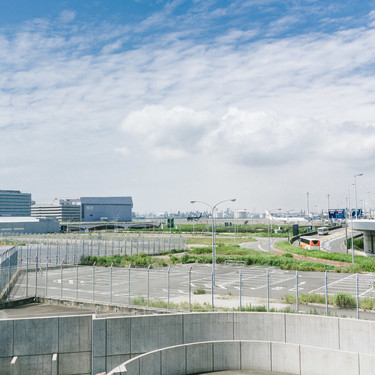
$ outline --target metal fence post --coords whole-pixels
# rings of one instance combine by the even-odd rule
[[[170,267],[169,265],[167,272],[167,308],[169,311],[170,307]]]
[[[60,280],[60,299],[62,299],[63,293],[63,261],[61,264]]]
[[[359,319],[359,275],[357,272],[356,277],[356,297],[357,313],[357,319]]]
[[[92,267],[92,300],[94,303],[95,299],[95,266],[96,262],[95,261]]]
[[[192,267],[190,267],[188,274],[188,285],[189,301],[189,312],[191,312],[191,273]]]
[[[79,284],[79,266],[77,263],[76,268],[76,299],[78,302],[78,294],[79,288],[78,290]]]
[[[47,297],[48,285],[48,262],[47,260],[46,267],[45,283],[45,297]]]
[[[36,255],[35,272],[35,297],[37,296],[37,292],[38,276],[38,252]]]
[[[270,300],[269,285],[270,287],[269,278],[269,270],[268,268],[266,272],[267,284],[267,312],[271,311],[270,310]]]
[[[72,243],[73,259],[73,264],[77,263],[76,262],[77,245],[77,239],[74,239],[76,240]]]
[[[327,271],[325,271],[325,295],[326,311],[326,315],[327,317],[329,312],[328,309],[328,282]]]
[[[299,313],[299,303],[298,288],[298,269],[296,272],[296,312]]]
[[[54,236],[51,241],[52,241],[53,246],[55,246],[55,260],[54,258],[55,262],[55,266],[59,265],[58,264],[58,243],[57,238],[55,242],[54,240]],[[52,253],[51,255],[51,264],[52,262]]]
[[[110,304],[112,304],[112,290],[113,292],[112,286],[113,288],[112,283],[112,275],[113,269],[112,271],[113,263],[112,261],[110,268]]]
[[[26,289],[25,294],[26,292],[26,297],[28,297],[28,287],[29,271],[28,273],[29,265],[29,245],[27,245],[26,250]]]
[[[212,311],[214,311],[214,274],[212,271],[211,276],[211,291],[212,297],[211,295],[212,299]]]
[[[130,290],[131,274],[131,264],[129,264],[128,271],[128,305],[132,304],[131,303],[130,296]]]
[[[239,297],[240,302],[239,307],[240,313],[242,310],[242,269],[240,269],[239,276],[239,295],[240,299]]]
[[[10,284],[11,276],[11,257],[10,252],[8,252],[9,256],[8,257],[8,283],[7,294],[9,301],[10,299],[10,294],[11,288]]]
[[[147,269],[147,308],[149,308],[149,278],[150,264]]]

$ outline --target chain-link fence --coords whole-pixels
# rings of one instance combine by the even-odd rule
[[[14,278],[17,268],[18,250],[18,246],[13,246],[8,248],[0,254],[0,300],[9,294],[12,282]]]
[[[186,239],[181,236],[164,236],[124,235],[93,235],[89,234],[71,235],[65,236],[48,234],[50,235],[34,235],[4,236],[0,237],[0,240],[11,243],[18,242],[18,258],[17,262],[20,267],[29,267],[37,263],[42,264],[49,264],[50,266],[63,264],[75,264],[79,263],[81,256],[111,256],[116,254],[121,255],[131,255],[143,253],[150,255],[156,255],[173,250],[178,250],[185,249],[186,245]]]
[[[84,266],[61,264],[57,266],[47,264],[17,269],[17,276],[11,291],[10,299],[33,296],[117,305],[121,306],[134,305],[181,311],[213,311],[222,309],[245,311],[253,310],[264,311],[278,311],[307,312],[325,315],[342,315],[372,319],[371,313],[365,310],[375,309],[374,275],[362,274],[350,274],[322,273],[287,271],[276,269],[266,269],[259,267],[217,266],[215,278],[209,265],[178,265],[156,269]],[[5,268],[0,271],[7,277],[9,271]]]
[[[82,256],[103,256],[144,254],[157,255],[174,250],[183,250],[186,246],[186,240],[181,236],[156,236],[113,234],[81,234],[61,235],[57,234],[35,235],[9,235],[1,234],[0,239],[3,243],[13,244],[17,242],[17,245],[7,247],[0,255],[0,299],[10,298],[10,289],[20,275],[34,273],[36,279],[35,284],[37,284],[39,271],[49,268],[61,267],[61,265],[78,264]],[[24,290],[29,291],[28,283],[30,277],[26,277],[27,283]]]

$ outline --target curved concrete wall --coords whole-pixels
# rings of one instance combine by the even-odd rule
[[[330,349],[324,349],[294,344],[259,341],[213,341],[175,346],[162,349],[138,356],[128,361],[109,373],[109,375],[164,375],[168,374],[179,375],[194,374],[230,370],[248,370],[265,371],[301,375],[365,375],[373,373],[375,362],[375,357],[366,355]]]
[[[106,371],[110,371],[121,364],[139,355],[164,348],[201,342],[228,341],[269,341],[274,345],[278,343],[295,344],[304,347],[314,347],[306,350],[317,350],[316,358],[324,363],[325,349],[361,354],[361,375],[367,374],[363,369],[366,363],[372,363],[375,369],[373,358],[375,354],[375,322],[331,317],[274,313],[246,313],[232,312],[203,313],[133,316],[125,316],[106,318],[96,318],[90,315],[52,318],[9,319],[0,321],[0,374],[10,374],[12,359],[16,357],[20,373],[35,374],[51,374],[53,354],[57,354],[59,374],[95,374]]]

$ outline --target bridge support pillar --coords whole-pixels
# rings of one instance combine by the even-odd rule
[[[364,250],[366,254],[371,256],[375,256],[375,231],[365,231],[363,232],[364,240]]]

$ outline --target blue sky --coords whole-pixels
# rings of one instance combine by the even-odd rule
[[[310,193],[311,206],[318,210],[327,207],[327,193],[333,206],[342,208],[345,204],[349,185],[353,201],[353,174],[365,173],[358,181],[359,200],[370,206],[375,204],[374,158],[375,154],[375,74],[375,1],[369,1],[183,1],[25,1],[0,2],[0,174],[1,188],[31,192],[37,202],[50,202],[56,197],[75,197],[95,195],[133,195],[136,211],[195,210],[189,203],[192,199],[214,202],[228,198],[238,198],[234,207],[260,211],[274,207],[299,210],[306,208],[306,192]]]

